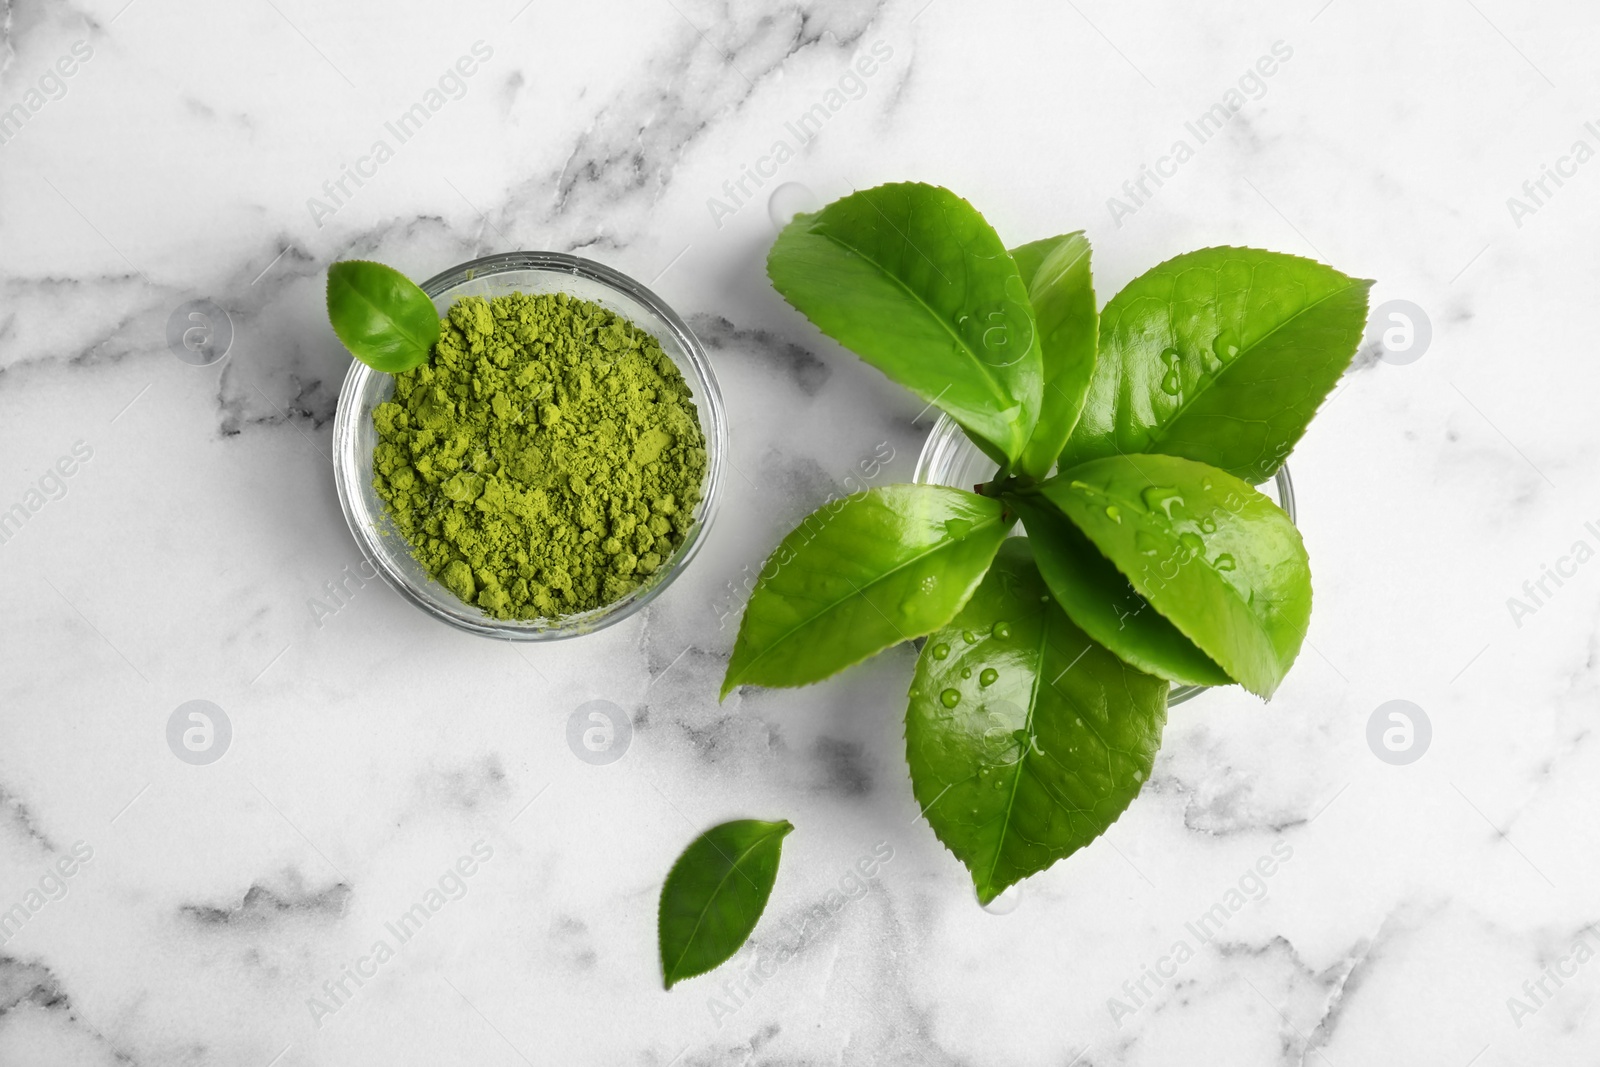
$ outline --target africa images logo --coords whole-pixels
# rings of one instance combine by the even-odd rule
[[[396,957],[400,949],[416,937],[430,920],[449,904],[465,897],[469,890],[469,880],[493,858],[494,848],[481,838],[470,846],[470,854],[464,854],[443,871],[417,902],[394,919],[384,923],[385,935],[376,939],[368,952],[342,967],[335,976],[322,982],[319,995],[306,997],[306,1006],[317,1028],[321,1028],[325,1020],[347,1006],[367,981],[376,977],[380,967]]]
[[[725,199],[713,196],[707,199],[707,209],[716,228],[720,230],[726,218],[735,214],[754,198],[756,190],[760,189],[819,135],[826,124],[851,102],[860,100],[868,92],[869,80],[894,56],[894,50],[886,41],[878,40],[865,52],[856,57],[852,66],[814,103],[794,120],[784,123],[785,135],[775,139],[766,152],[755,159],[753,165],[741,164],[739,176],[723,182],[722,189]]]
[[[435,85],[429,86],[418,100],[392,120],[384,123],[385,135],[376,137],[366,153],[356,158],[353,164],[342,164],[338,175],[324,182],[321,191],[323,195],[308,197],[306,207],[318,230],[342,209],[366,183],[378,175],[380,167],[395,158],[397,149],[415,137],[431,119],[453,101],[460,101],[469,92],[469,81],[494,55],[493,48],[481,39],[470,47],[470,55],[462,55],[437,78]]]

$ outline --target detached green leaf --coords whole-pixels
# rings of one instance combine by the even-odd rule
[[[937,836],[970,870],[979,900],[987,903],[1009,886],[1087,845],[1121,815],[1148,779],[1166,718],[1167,683],[1126,665],[1075,627],[1052,599],[1029,554],[1027,539],[1009,539],[979,589],[950,625],[931,635],[919,656],[906,719],[907,756],[916,799]]]
[[[427,361],[440,332],[440,316],[428,295],[402,274],[382,264],[365,261],[341,261],[329,267],[326,299],[330,322],[337,337],[356,358],[382,373],[398,373],[415,368]]]
[[[677,982],[709,971],[729,959],[748,939],[765,908],[777,874],[783,838],[794,828],[788,821],[737,820],[716,826],[695,839],[678,858],[663,884],[658,913],[658,936],[665,988],[669,989]]]
[[[1294,662],[1303,641],[1311,610],[1310,569],[1300,535],[1285,513],[1241,479],[1204,464],[1165,455],[1138,455],[1097,460],[1074,467],[1030,491],[1052,502],[1127,577],[1136,591],[1219,666],[1252,693],[1269,698]]]
[[[1039,496],[1007,496],[1004,503],[1018,514],[1026,529],[1036,563],[1052,594],[1074,623],[1124,661],[1141,670],[1180,684],[1208,686],[1229,685],[1233,679],[1136,591],[1126,577],[1053,504]]]
[[[1209,463],[1257,485],[1276,472],[1352,359],[1364,329],[1370,281],[1354,279],[1321,264],[1295,256],[1252,249],[1222,247],[1182,254],[1135,279],[1109,302],[1101,315],[1099,355],[1083,413],[1067,444],[1065,458],[1077,462],[1109,455],[1159,452]]]
[[[776,289],[819,328],[896,381],[948,412],[990,456],[1001,462],[1019,457],[1037,418],[1040,404],[1041,357],[1034,317],[1023,280],[1000,239],[974,207],[948,190],[919,183],[896,183],[862,191],[833,202],[814,215],[801,215],[783,229],[768,255],[767,271]]]
[[[1096,362],[1099,321],[1090,266],[1090,246],[1082,231],[1024,246],[1011,252],[1028,289],[1041,339],[1043,386],[1039,418],[1018,462],[1022,473],[1035,477],[1048,476],[1081,414]]]
[[[949,621],[976,588],[1007,531],[999,501],[961,490],[933,485],[893,485],[826,504],[790,533],[766,562],[744,614],[722,688],[722,697],[739,685],[796,686],[816,682],[893,645],[921,636]]]

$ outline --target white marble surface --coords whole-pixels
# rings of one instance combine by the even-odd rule
[[[0,506],[41,504],[0,553],[0,910],[22,904],[28,919],[0,948],[0,1065],[686,1064],[1272,1064],[1589,1064],[1600,1037],[1600,965],[1570,946],[1600,916],[1599,563],[1584,562],[1517,619],[1506,601],[1600,533],[1593,327],[1600,162],[1587,160],[1515,216],[1506,201],[1583,141],[1600,149],[1600,18],[1589,4],[1488,0],[1075,3],[737,4],[679,0],[467,4],[0,0],[0,106],[27,113],[0,146]],[[1010,241],[1088,227],[1102,296],[1170,253],[1235,242],[1320,256],[1430,315],[1432,347],[1409,366],[1363,358],[1292,460],[1318,592],[1309,648],[1269,708],[1239,692],[1212,693],[1175,711],[1151,787],[1102,841],[1025,885],[1014,911],[988,915],[915,809],[904,766],[899,715],[913,655],[903,647],[825,686],[714,699],[732,634],[726,589],[865,458],[893,449],[880,481],[907,479],[930,421],[911,398],[816,334],[764,282],[769,192],[784,180],[819,197],[907,177],[947,184],[976,202]],[[310,606],[359,557],[336,506],[327,448],[344,355],[325,326],[320,292],[328,261],[376,257],[422,277],[489,250],[573,249],[649,281],[702,332],[727,395],[735,465],[708,551],[651,611],[581,642],[519,650],[446,630],[374,582],[325,619]],[[744,814],[796,823],[759,943],[797,945],[793,960],[748,996],[724,988],[751,960],[663,993],[654,956],[655,894],[672,857],[703,825]],[[1230,121],[1131,215],[1107,205],[1279,41],[1293,52]],[[767,186],[723,218],[707,202],[760,158],[879,41],[889,56]],[[478,843],[493,856],[331,1016],[307,1006]],[[228,309],[236,336],[223,363],[187,366],[167,348],[168,315],[195,297]],[[628,708],[637,726],[623,759],[591,767],[568,750],[568,716],[594,698]],[[192,767],[168,751],[167,718],[189,699],[215,701],[234,726],[222,760]],[[1425,708],[1434,736],[1423,759],[1390,767],[1368,750],[1367,718],[1392,698]],[[385,130],[480,40],[492,54],[405,144]],[[1292,853],[1206,944],[1186,928],[1275,850]],[[306,202],[357,164],[373,175],[323,211]],[[881,841],[894,851],[863,892],[847,876]],[[1182,939],[1197,951],[1169,979],[1142,978]],[[361,164],[382,137],[393,158]]]

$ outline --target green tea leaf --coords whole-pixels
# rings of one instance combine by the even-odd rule
[[[783,229],[768,255],[767,271],[776,289],[819,328],[895,380],[950,414],[991,457],[1000,462],[1019,457],[1040,411],[1041,357],[1034,317],[1021,276],[997,234],[969,203],[944,188],[917,183],[896,183],[861,191],[831,203],[816,214],[799,216]]]
[[[1180,684],[1211,686],[1231,684],[1232,679],[1135,590],[1126,577],[1048,500],[1035,496],[1005,496],[1004,503],[1018,514],[1026,529],[1036,563],[1053,596],[1075,624],[1124,661],[1141,670]]]
[[[915,797],[937,836],[969,869],[980,901],[987,903],[1009,886],[1087,845],[1121,815],[1148,779],[1166,718],[1167,683],[1126,665],[1074,626],[1049,594],[1022,538],[1006,542],[979,588],[951,624],[931,634],[918,659],[906,720],[907,755]]]
[[[1027,243],[1010,249],[1009,253],[1018,268],[1020,276],[1025,286],[1029,285],[1046,257],[1062,242],[1082,234],[1082,230],[1075,233],[1045,238]]]
[[[1354,279],[1321,264],[1295,256],[1252,249],[1222,247],[1190,252],[1165,262],[1135,280],[1110,300],[1100,317],[1099,356],[1082,415],[1067,444],[1063,465],[1114,454],[1165,453],[1212,464],[1257,485],[1279,468],[1355,354],[1364,327],[1370,281]]]
[[[658,914],[658,936],[665,987],[706,972],[728,960],[747,941],[767,904],[778,870],[783,839],[794,827],[787,821],[736,820],[713,827],[694,840],[676,860],[662,888]]]
[[[326,300],[330,322],[337,337],[356,358],[380,372],[399,373],[416,367],[427,361],[440,332],[440,317],[430,297],[404,275],[382,264],[365,261],[343,261],[332,264],[328,272]]]
[[[1269,698],[1299,654],[1311,612],[1310,568],[1299,533],[1284,512],[1242,480],[1204,464],[1163,454],[1105,458],[1077,466],[1030,490],[1056,505],[1130,581],[1133,587],[1213,661],[1252,693]]]
[[[1080,416],[1094,370],[1098,340],[1098,317],[1090,265],[1090,244],[1081,232],[1023,246],[1011,253],[1028,288],[1041,340],[1043,384],[1039,417],[1018,464],[1022,473],[1038,478],[1048,475]]]
[[[961,490],[933,485],[895,485],[871,490],[825,505],[789,534],[766,562],[745,611],[722,688],[722,697],[738,685],[795,686],[815,682],[896,644],[921,636],[946,623],[970,597],[1007,532],[1000,502]]]

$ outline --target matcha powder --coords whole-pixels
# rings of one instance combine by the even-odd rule
[[[704,438],[688,387],[655,338],[603,307],[564,295],[518,295],[464,298],[450,308],[429,363],[395,376],[395,398],[375,408],[374,486],[422,566],[460,598],[501,619],[551,617],[593,609],[621,598],[658,569],[687,536],[707,464]]]

